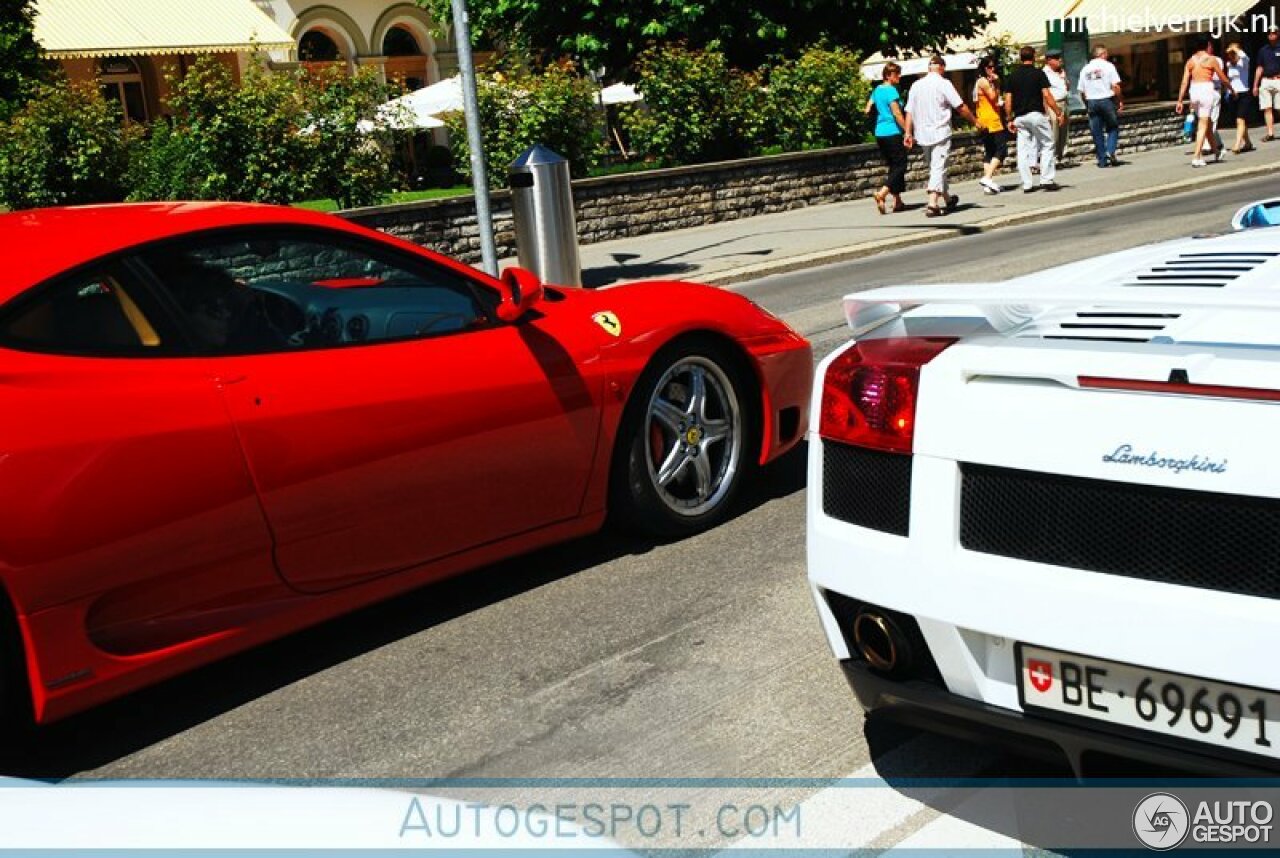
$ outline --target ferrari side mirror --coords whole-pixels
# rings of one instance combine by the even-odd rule
[[[518,267],[509,267],[502,272],[501,281],[505,288],[497,312],[499,319],[505,322],[516,322],[533,309],[544,298],[544,286],[536,274]]]

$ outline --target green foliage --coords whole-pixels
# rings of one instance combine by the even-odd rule
[[[72,84],[60,81],[36,86],[31,100],[0,127],[0,202],[11,209],[117,201],[125,196],[125,180],[131,153],[142,133],[137,126],[123,124],[118,105],[104,100],[97,85],[91,82]]]
[[[769,75],[768,108],[770,138],[787,150],[793,151],[859,143],[866,139],[871,127],[864,110],[872,85],[862,76],[860,57],[847,49],[816,46],[810,48],[794,61],[784,61],[772,68]]]
[[[45,77],[45,67],[33,34],[34,0],[0,0],[0,121],[4,121],[22,106],[35,85]]]
[[[1002,79],[1006,78],[1020,63],[1019,55],[1020,45],[1016,44],[1010,34],[1004,33],[998,37],[990,40],[980,53],[995,59],[997,68]]]
[[[322,72],[309,75],[301,82],[306,111],[315,127],[315,131],[308,140],[309,162],[312,180],[308,191],[314,196],[335,198],[343,208],[377,204],[395,188],[391,154],[395,145],[394,133],[381,123],[372,131],[360,124],[377,114],[378,108],[394,94],[393,88],[384,83],[373,67],[360,68],[353,76],[331,67]]]
[[[367,133],[359,128],[361,120],[369,119],[390,92],[372,69],[362,69],[350,77],[337,70],[321,72],[267,72],[259,62],[251,62],[238,86],[226,65],[204,57],[182,78],[171,79],[170,118],[154,124],[150,139],[131,172],[132,199],[240,200],[283,204],[314,197],[332,197],[344,206],[375,204],[396,187],[390,159],[391,132],[383,129]]]
[[[682,45],[667,45],[647,49],[637,61],[638,86],[645,99],[645,108],[624,112],[623,121],[636,151],[667,164],[687,164],[741,157],[756,152],[763,138],[765,97],[760,87],[760,75],[731,69],[724,54],[715,51],[690,49]]]
[[[170,118],[155,123],[150,141],[131,173],[132,199],[237,200],[282,203],[304,198],[311,178],[307,138],[298,132],[307,122],[298,78],[288,74],[270,74],[253,62],[238,87],[228,66],[205,56],[182,77],[171,77]]]
[[[477,88],[481,126],[483,131],[486,167],[491,187],[506,187],[507,167],[525,150],[536,143],[547,146],[568,160],[574,177],[585,176],[598,159],[603,139],[602,118],[597,101],[597,89],[591,81],[577,74],[570,64],[554,64],[538,74],[518,70],[508,74],[492,72],[478,75]],[[470,156],[463,113],[456,112],[442,116],[448,124],[456,167],[466,176],[470,176]]]
[[[547,56],[573,55],[591,67],[603,66],[615,75],[628,67],[648,45],[684,41],[694,48],[717,48],[738,68],[755,68],[772,55],[793,55],[799,47],[824,41],[866,54],[888,49],[917,50],[937,46],[956,36],[971,36],[988,21],[984,0],[894,0],[793,0],[784,4],[768,0],[702,0],[688,3],[656,0],[468,0],[468,10],[474,36],[502,41]],[[439,22],[449,20],[450,0],[419,0]]]

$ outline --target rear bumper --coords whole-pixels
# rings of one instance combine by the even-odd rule
[[[1223,752],[1175,740],[1155,742],[1111,732],[1036,717],[956,695],[926,681],[899,681],[876,674],[863,661],[845,660],[841,662],[845,676],[865,710],[920,728],[986,744],[995,744],[1021,754],[1060,761],[1065,758],[1077,776],[1084,777],[1100,768],[1106,759],[1132,761],[1167,773],[1243,777],[1276,777],[1280,764],[1241,756],[1223,756]]]

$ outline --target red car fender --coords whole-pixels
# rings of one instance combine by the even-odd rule
[[[760,396],[762,433],[758,461],[762,465],[785,453],[803,438],[812,379],[812,352],[806,339],[738,293],[693,283],[652,281],[596,290],[563,289],[563,303],[551,310],[558,315],[581,314],[584,319],[607,313],[616,318],[617,332],[600,322],[593,322],[608,380],[595,472],[583,509],[585,513],[603,509],[607,499],[609,474],[623,413],[641,375],[661,349],[686,334],[706,334],[718,338],[741,353],[752,368]],[[797,409],[798,424],[785,438],[779,434],[775,415],[787,408]]]

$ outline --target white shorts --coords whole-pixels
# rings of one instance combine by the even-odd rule
[[[1261,81],[1259,88],[1259,105],[1261,109],[1268,110],[1280,109],[1280,79],[1266,78]]]
[[[1217,89],[1212,82],[1196,82],[1191,84],[1189,92],[1190,105],[1198,118],[1210,118],[1214,116],[1220,104],[1220,96]]]

